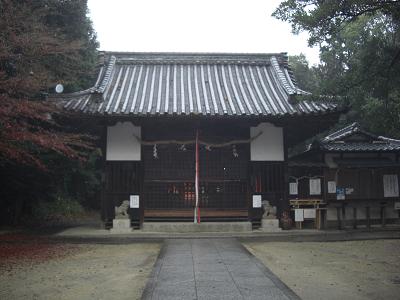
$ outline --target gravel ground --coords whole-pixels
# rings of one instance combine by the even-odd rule
[[[304,242],[300,243],[290,242],[274,242],[266,243],[251,242],[243,244],[292,289],[303,299],[399,299],[400,291],[400,240],[371,240],[367,241],[329,242]]]
[[[140,299],[143,290],[159,252],[161,245],[156,243],[141,243],[122,245],[80,244],[80,245],[62,243],[54,244],[41,240],[0,243],[0,299],[127,299]]]

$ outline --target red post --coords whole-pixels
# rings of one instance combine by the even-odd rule
[[[196,223],[200,223],[200,217],[199,198],[199,147],[198,138],[199,134],[197,129],[196,132],[196,140],[195,159],[195,192],[196,202],[194,214],[194,222]]]

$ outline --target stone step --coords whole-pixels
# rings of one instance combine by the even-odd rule
[[[252,232],[252,226],[250,222],[246,221],[247,222],[203,222],[199,224],[192,223],[188,222],[144,222],[142,226],[142,231],[147,232],[165,232],[176,233],[183,232],[181,233],[194,232]]]

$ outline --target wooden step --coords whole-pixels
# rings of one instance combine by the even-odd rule
[[[162,217],[169,218],[189,218],[194,216],[194,209],[173,209],[169,210],[165,209],[144,209],[144,218],[164,218]],[[200,209],[200,217],[223,218],[248,218],[248,210],[246,209]]]

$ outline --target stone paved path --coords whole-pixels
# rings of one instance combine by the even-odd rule
[[[153,272],[146,286],[142,299],[287,299],[300,299],[297,295],[284,284],[256,258],[252,255],[238,242],[234,239],[171,239],[166,241],[154,268]]]

